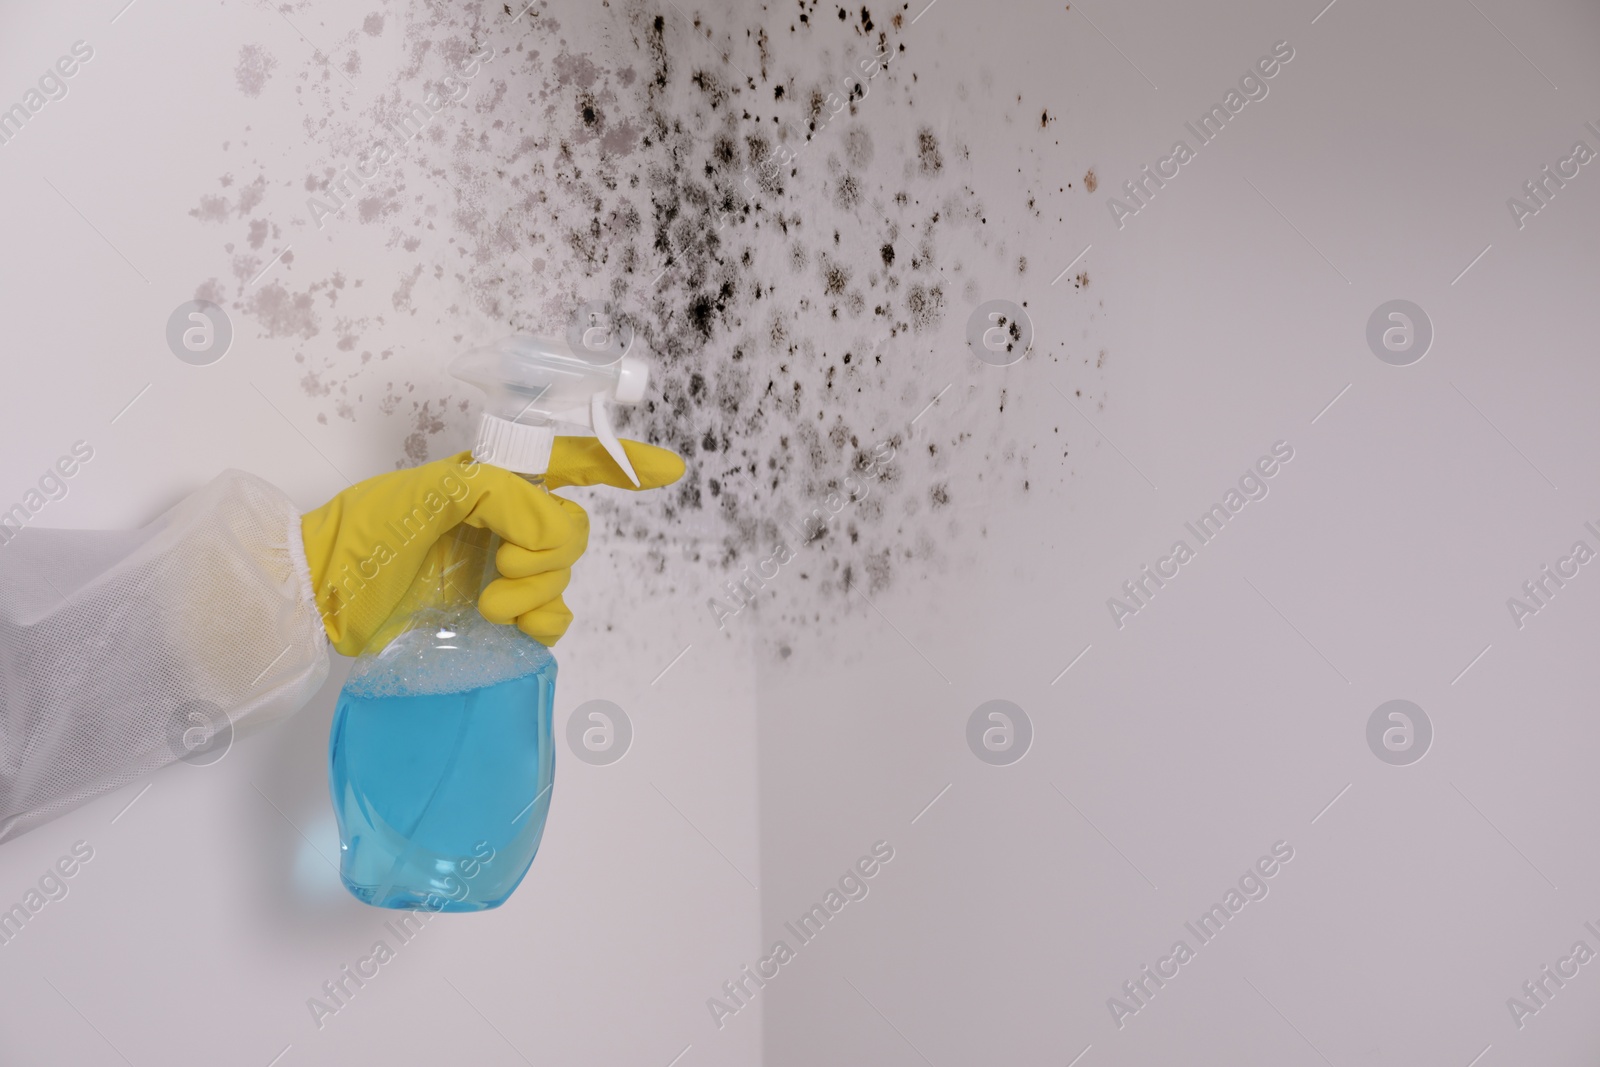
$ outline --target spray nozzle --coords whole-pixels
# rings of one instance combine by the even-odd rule
[[[644,397],[648,382],[648,364],[641,357],[626,355],[603,362],[578,355],[565,343],[518,335],[462,355],[449,367],[453,376],[483,389],[487,399],[473,458],[523,474],[543,474],[547,469],[557,425],[590,430],[635,486],[640,483],[611,426],[609,404],[636,404]]]

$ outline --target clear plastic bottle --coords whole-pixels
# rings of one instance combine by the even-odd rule
[[[441,540],[385,628],[355,664],[338,700],[330,740],[330,780],[341,839],[341,880],[357,899],[380,907],[474,912],[501,905],[527,874],[542,838],[553,786],[552,708],[557,664],[547,648],[513,627],[490,624],[478,611],[475,600],[484,583],[496,577],[492,560],[499,540],[486,530],[461,526]]]
[[[542,838],[553,780],[552,708],[557,664],[548,649],[514,627],[488,623],[475,606],[482,587],[497,576],[493,560],[500,540],[487,531],[462,525],[439,541],[390,619],[358,659],[339,697],[330,740],[330,783],[341,836],[341,878],[357,899],[386,908],[480,911],[501,905],[527,873]],[[558,426],[592,433],[635,486],[639,481],[610,424],[610,405],[639,403],[648,387],[648,365],[609,329],[591,328],[569,344],[520,335],[465,354],[452,364],[452,372],[487,394],[473,458],[518,473],[542,490]]]

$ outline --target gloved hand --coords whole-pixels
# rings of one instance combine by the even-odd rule
[[[573,617],[561,598],[574,564],[587,546],[588,516],[578,504],[544,491],[509,471],[477,462],[466,452],[422,466],[377,476],[349,487],[323,506],[302,516],[302,536],[319,611],[334,649],[347,656],[358,655],[396,607],[439,539],[460,523],[490,529],[504,540],[495,558],[500,577],[487,585],[479,597],[479,611],[493,623],[516,623],[521,631],[549,646],[564,634]],[[603,484],[628,489],[635,488],[594,437],[556,437],[545,481],[547,489]],[[623,446],[644,490],[672,484],[685,472],[682,459],[668,450],[624,439]]]

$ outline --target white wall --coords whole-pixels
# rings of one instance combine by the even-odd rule
[[[659,522],[661,496],[617,506],[595,521],[589,559],[567,596],[581,618],[558,648],[557,787],[536,867],[510,902],[492,914],[440,917],[403,947],[382,926],[393,915],[360,905],[340,887],[326,767],[328,729],[344,666],[292,722],[238,744],[212,767],[177,766],[53,822],[0,850],[0,900],[17,901],[76,840],[95,850],[63,900],[48,905],[0,954],[0,1059],[7,1063],[253,1063],[444,1062],[668,1062],[692,1043],[694,1063],[747,1063],[759,1054],[759,1019],[712,1042],[702,1040],[700,991],[723,980],[723,964],[755,945],[758,897],[729,863],[757,872],[752,668],[736,648],[697,647],[663,675],[701,622],[700,605],[638,595],[628,571],[655,567],[618,524]],[[424,277],[416,319],[398,312],[376,279],[413,270],[380,234],[345,216],[319,231],[303,222],[305,191],[289,191],[326,151],[301,119],[302,68],[319,68],[310,51],[273,9],[244,5],[174,8],[140,2],[112,23],[116,6],[7,12],[0,47],[7,102],[78,38],[91,42],[96,54],[0,155],[3,308],[8,327],[0,438],[0,497],[14,502],[73,440],[89,439],[96,455],[37,524],[108,527],[140,524],[229,465],[264,475],[309,510],[353,480],[394,468],[419,424],[410,396],[454,394],[442,367],[474,336],[511,332],[511,322],[471,308],[469,279]],[[173,357],[163,336],[168,313],[211,277],[223,278],[237,336],[221,363],[193,368]],[[569,714],[594,697],[617,702],[633,721],[634,745],[622,761],[599,768],[573,758],[564,738]],[[251,296],[281,279],[295,293],[336,274],[349,281],[342,305],[315,296],[319,333],[309,338],[250,308]],[[319,1028],[306,1002],[383,937],[397,957]],[[474,414],[455,404],[423,432],[430,459],[470,445]],[[278,62],[260,95],[240,93],[235,69],[246,44],[264,46]],[[345,397],[304,385],[312,367],[336,383],[360,375],[362,351],[394,353]],[[390,38],[371,39],[367,75],[400,56],[401,14],[389,13]],[[233,256],[248,253],[251,220],[270,224],[259,259],[235,283]],[[266,201],[246,216],[237,197],[259,172],[270,179]],[[212,194],[229,197],[228,218],[208,224],[188,214]],[[297,254],[252,288],[245,283],[285,244]],[[302,10],[288,16],[320,37],[323,15]],[[696,549],[688,534],[667,547],[673,560]],[[401,91],[441,73],[425,66]],[[337,413],[342,398],[356,408],[356,422]],[[360,28],[366,10],[337,12]]]
[[[323,752],[341,670],[300,716],[205,768],[176,766],[0,848],[0,907],[81,839],[95,856],[0,955],[0,1059],[8,1063],[317,1063],[469,1057],[478,1062],[808,1063],[1582,1063],[1593,1057],[1595,993],[1580,974],[1519,1029],[1506,1001],[1600,922],[1594,837],[1592,596],[1581,576],[1519,630],[1505,600],[1600,520],[1589,321],[1596,201],[1588,166],[1519,230],[1505,200],[1593,131],[1595,14],[1579,4],[1043,5],[908,4],[874,11],[720,6],[220,5],[181,9],[143,1],[0,15],[0,104],[81,38],[96,55],[0,154],[0,299],[10,338],[0,402],[0,505],[16,500],[75,439],[97,454],[46,518],[65,527],[142,523],[228,465],[256,471],[311,508],[356,478],[465,445],[473,409],[442,368],[462,346],[513,328],[554,331],[583,299],[616,297],[659,353],[658,406],[630,426],[689,453],[685,487],[639,500],[593,501],[596,532],[570,597],[579,619],[562,645],[557,727],[587,698],[617,701],[637,730],[625,760],[592,768],[562,752],[549,830],[530,881],[495,914],[436,920],[320,1031],[305,1000],[380,935],[382,919],[337,887]],[[474,42],[496,50],[468,96],[356,203],[318,227],[306,202]],[[1105,605],[1279,439],[1296,451],[1255,501],[1121,629]],[[1280,39],[1295,58],[1120,230],[1108,201]],[[1120,1028],[1106,1005],[1280,839],[1296,851],[1255,901]],[[162,336],[173,307],[208,293],[230,310],[235,347],[213,367],[179,363]],[[1418,302],[1437,331],[1428,356],[1407,368],[1380,363],[1363,336],[1373,309],[1396,297]],[[994,298],[1026,305],[1034,351],[1004,370],[977,362],[965,341],[969,314]],[[1437,734],[1420,763],[1386,766],[1365,740],[1373,709],[1400,696],[1424,707]],[[1020,704],[1034,727],[1025,759],[993,767],[968,749],[968,717],[994,698]],[[787,928],[881,839],[895,856],[804,946]],[[881,441],[896,451],[814,544],[792,532]],[[748,134],[798,152],[722,229],[715,196],[760,165]],[[753,604],[719,624],[708,601],[782,542],[794,552]],[[707,1001],[789,938],[795,957],[720,1027]],[[837,117],[808,121],[808,108],[889,42],[893,59]]]
[[[1594,949],[1600,875],[1588,842],[1595,822],[1594,592],[1582,576],[1518,631],[1505,600],[1580,537],[1596,511],[1592,235],[1600,198],[1586,169],[1519,232],[1505,199],[1592,130],[1594,14],[1575,5],[1372,5],[1341,0],[1312,25],[1322,5],[1012,4],[1006,10],[942,2],[917,23],[920,104],[970,145],[969,182],[996,201],[987,224],[1023,229],[1039,274],[984,274],[978,299],[1027,300],[1038,337],[1104,363],[1033,358],[1003,371],[962,358],[962,316],[950,316],[926,362],[931,383],[971,387],[970,403],[927,419],[931,439],[952,452],[1007,395],[1006,439],[1070,454],[1025,496],[1006,485],[1000,447],[968,448],[943,477],[969,512],[917,519],[944,550],[945,566],[823,620],[827,634],[763,676],[762,841],[768,869],[763,930],[776,938],[875,837],[893,841],[897,859],[806,948],[766,1001],[767,1064],[867,1061],[884,1064],[1459,1063],[1587,1063],[1594,1057],[1596,988],[1579,976],[1518,1029],[1506,1001],[1581,939]],[[1106,202],[1280,38],[1296,55],[1228,128],[1119,231]],[[1105,602],[1176,539],[1280,438],[1296,449],[1269,488],[1120,630]],[[1411,367],[1385,366],[1367,349],[1363,327],[1375,306],[1399,296],[1421,304],[1437,329],[1431,352]],[[1366,747],[1365,724],[1376,706],[1399,696],[1420,704],[1437,730],[1430,753],[1414,766],[1386,766]],[[985,766],[965,745],[968,715],[995,697],[1017,702],[1032,718],[1033,748],[1013,766]],[[1296,853],[1215,942],[1202,946],[1186,929],[1280,838]],[[1119,1030],[1106,1002],[1182,937],[1197,955]],[[1063,184],[1093,165],[1100,190],[1075,211],[1051,188],[1044,222],[1031,221],[1023,199],[1052,168]],[[1085,259],[1097,320],[1051,276],[1091,242]],[[1059,113],[1046,141],[1007,117]],[[1484,18],[1484,13],[1561,87],[1555,91]]]

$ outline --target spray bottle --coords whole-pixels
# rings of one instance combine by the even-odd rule
[[[330,742],[330,781],[341,838],[341,878],[353,896],[377,907],[475,912],[500,906],[527,874],[541,839],[550,802],[554,768],[552,717],[556,662],[548,649],[513,626],[492,625],[476,609],[477,594],[497,575],[493,563],[500,539],[487,530],[461,525],[439,541],[398,607],[354,665],[336,706]],[[645,396],[649,366],[637,357],[519,336],[461,356],[450,372],[487,393],[473,459],[516,472],[541,489],[558,427],[591,431],[635,485],[639,482],[611,427],[609,404],[635,404]]]

